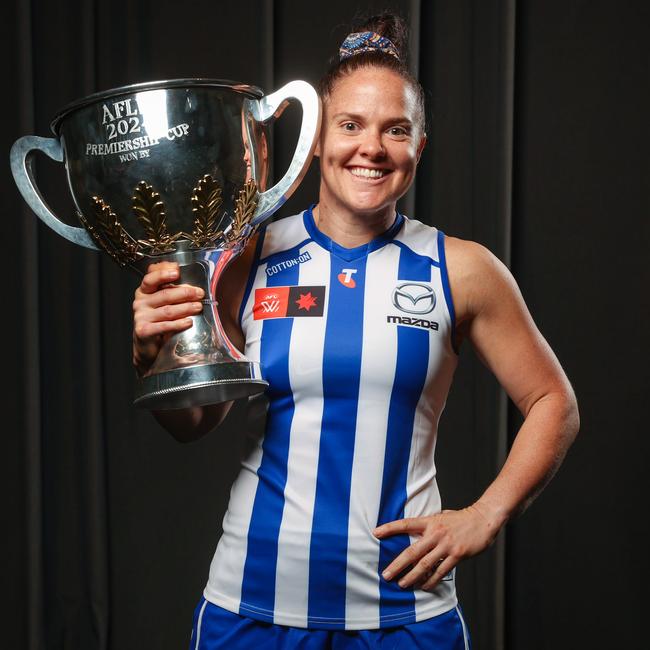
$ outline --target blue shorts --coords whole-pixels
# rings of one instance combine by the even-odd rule
[[[404,650],[469,650],[471,646],[468,633],[459,606],[438,616],[419,622],[385,629],[333,631],[298,628],[273,624],[256,620],[230,612],[209,602],[202,598],[195,611],[190,646],[190,650],[351,650],[359,649]]]

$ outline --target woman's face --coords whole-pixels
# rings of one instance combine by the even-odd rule
[[[258,154],[255,160],[256,166],[256,176],[255,180],[259,191],[263,191],[267,189],[268,166],[268,149],[266,132],[261,124],[251,119],[248,129],[246,122],[246,114],[242,111],[241,120],[241,132],[243,147],[243,161],[245,165],[245,181],[247,182],[252,179],[252,167],[254,153],[251,148]]]
[[[417,99],[412,87],[396,73],[386,68],[362,68],[339,80],[325,102],[322,129],[317,153],[320,157],[321,178],[320,203],[360,215],[374,214],[387,210],[394,211],[396,200],[405,193],[412,182],[419,157],[425,142],[422,125],[418,123]]]

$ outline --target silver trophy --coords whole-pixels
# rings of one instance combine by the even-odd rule
[[[259,393],[267,387],[258,364],[247,359],[227,337],[218,316],[215,289],[226,267],[240,254],[261,223],[284,203],[301,181],[313,154],[320,123],[320,102],[314,89],[304,81],[293,81],[268,96],[252,86],[222,80],[180,79],[131,85],[91,95],[62,109],[50,125],[57,138],[26,136],[18,139],[11,149],[11,168],[20,192],[37,216],[61,236],[87,248],[104,250],[120,265],[144,273],[152,262],[173,261],[180,265],[179,282],[201,287],[205,293],[203,313],[193,317],[192,328],[167,338],[151,370],[138,380],[134,404],[149,409],[172,409],[223,402]],[[66,166],[68,182],[82,227],[67,225],[52,212],[37,188],[31,166],[31,155],[37,149]],[[269,152],[268,123],[279,116],[291,98],[302,104],[302,123],[294,156],[283,178],[267,190]]]

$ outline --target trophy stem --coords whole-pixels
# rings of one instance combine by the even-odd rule
[[[245,397],[264,391],[268,384],[262,378],[259,364],[246,358],[229,339],[219,318],[216,301],[213,297],[220,278],[227,267],[243,249],[245,241],[225,249],[192,249],[188,241],[177,241],[176,252],[156,257],[156,261],[171,261],[179,263],[180,273],[179,283],[191,285],[202,288],[206,296],[202,313],[192,316],[193,324],[190,329],[171,335],[161,348],[154,363],[146,375],[139,380],[133,405],[153,410],[166,410],[213,404]],[[148,258],[142,265],[152,263]]]

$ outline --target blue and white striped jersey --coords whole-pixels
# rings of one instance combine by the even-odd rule
[[[400,587],[381,578],[381,571],[416,538],[400,535],[380,541],[371,533],[379,523],[440,512],[441,504],[435,476],[434,451],[438,424],[458,360],[452,345],[454,314],[446,271],[443,232],[399,215],[389,231],[365,245],[350,250],[340,246],[319,231],[310,210],[271,224],[261,234],[241,310],[241,322],[246,341],[245,355],[261,363],[262,374],[269,382],[265,435],[252,441],[234,485],[204,596],[214,604],[246,616],[283,625],[321,629],[369,629],[414,623],[445,612],[457,605],[453,573],[433,593]]]

